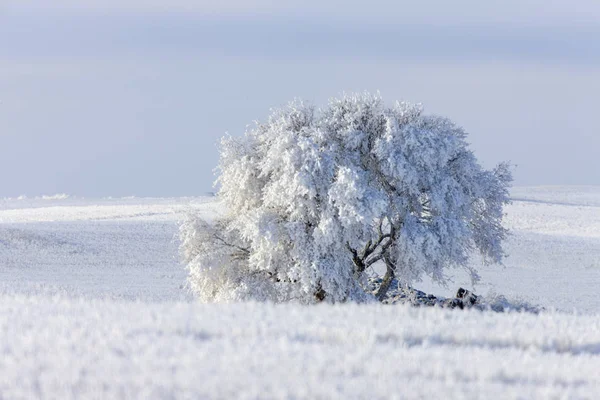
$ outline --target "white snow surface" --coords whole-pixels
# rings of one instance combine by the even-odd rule
[[[356,399],[453,398],[478,399],[501,398],[600,398],[600,258],[600,187],[538,187],[512,189],[513,204],[507,207],[505,225],[513,231],[505,249],[509,255],[504,266],[478,266],[483,280],[473,288],[465,272],[449,271],[454,280],[446,289],[426,280],[414,286],[425,291],[449,297],[461,285],[487,297],[504,293],[512,302],[525,301],[547,308],[541,314],[481,312],[377,305],[339,305],[199,304],[185,288],[186,271],[178,261],[176,231],[187,210],[199,211],[209,219],[221,210],[214,198],[135,199],[82,199],[65,196],[0,200],[0,399],[72,398],[243,399]]]

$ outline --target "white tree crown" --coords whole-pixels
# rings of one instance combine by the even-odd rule
[[[509,200],[508,188],[512,179],[509,166],[504,162],[491,171],[482,168],[469,148],[464,130],[446,118],[424,114],[421,106],[403,102],[387,107],[379,95],[347,95],[333,100],[321,111],[298,100],[274,111],[265,123],[258,123],[241,138],[228,137],[222,138],[218,171],[219,196],[229,213],[211,226],[192,219],[182,226],[181,235],[192,288],[203,299],[209,301],[254,299],[277,301],[363,301],[374,297],[365,288],[365,274],[377,265],[385,265],[386,277],[409,283],[426,274],[443,283],[446,278],[444,270],[449,267],[468,267],[468,258],[476,250],[489,262],[501,262],[503,252],[501,244],[507,233],[501,224],[504,206]],[[470,270],[475,280],[477,271]]]

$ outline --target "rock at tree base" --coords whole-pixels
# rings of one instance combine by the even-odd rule
[[[502,312],[510,310],[519,311],[524,311],[538,313],[541,309],[538,307],[527,304],[510,304],[503,296],[499,296],[500,301],[496,300],[492,302],[488,303],[480,296],[476,295],[470,291],[463,288],[459,288],[454,298],[450,298],[438,297],[408,286],[399,284],[394,278],[386,295],[381,302],[387,304],[409,304],[416,307],[424,306],[457,309],[466,309],[489,310],[497,312]],[[369,279],[368,285],[372,293],[376,292],[382,282],[381,278]]]
[[[461,288],[459,288],[457,292],[456,297],[457,299],[461,299],[464,304],[470,305],[474,305],[479,302],[479,297],[473,293],[465,289]]]

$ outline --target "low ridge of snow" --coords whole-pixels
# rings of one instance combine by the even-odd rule
[[[176,234],[180,220],[190,208],[210,218],[222,210],[214,198],[149,199],[0,199],[0,398],[236,398],[247,399],[284,398],[307,399],[330,398],[450,398],[600,398],[600,338],[600,188],[594,187],[514,188],[512,205],[506,208],[506,226],[513,231],[505,247],[509,256],[503,266],[482,266],[477,258],[472,261],[481,273],[482,281],[474,287],[465,273],[450,270],[454,280],[446,289],[426,280],[414,286],[427,292],[450,297],[460,285],[488,298],[502,294],[512,301],[541,305],[547,310],[539,314],[480,312],[378,305],[323,305],[312,307],[260,304],[197,304],[185,288],[186,271],[178,262]]]
[[[534,187],[514,187],[511,191],[511,196],[514,201],[544,203],[559,205],[588,206],[593,206],[600,207],[600,186],[536,186]]]

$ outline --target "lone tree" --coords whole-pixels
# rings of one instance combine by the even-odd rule
[[[182,252],[190,273],[189,282],[193,291],[204,301],[268,300],[277,302],[295,300],[306,303],[360,301],[383,297],[393,279],[408,284],[425,273],[440,282],[446,281],[446,267],[464,267],[477,279],[477,273],[467,265],[472,251],[479,251],[487,262],[500,262],[503,256],[501,243],[507,233],[501,225],[504,204],[509,201],[508,187],[512,179],[508,164],[504,163],[489,171],[482,168],[469,148],[464,130],[446,118],[424,115],[421,106],[402,102],[387,108],[379,96],[364,94],[333,99],[326,108],[319,110],[298,101],[273,112],[266,123],[258,123],[241,138],[225,137],[221,142],[219,170],[219,197],[228,211],[211,223],[192,217],[181,226]],[[367,275],[380,275],[382,283],[374,293],[367,289]]]

